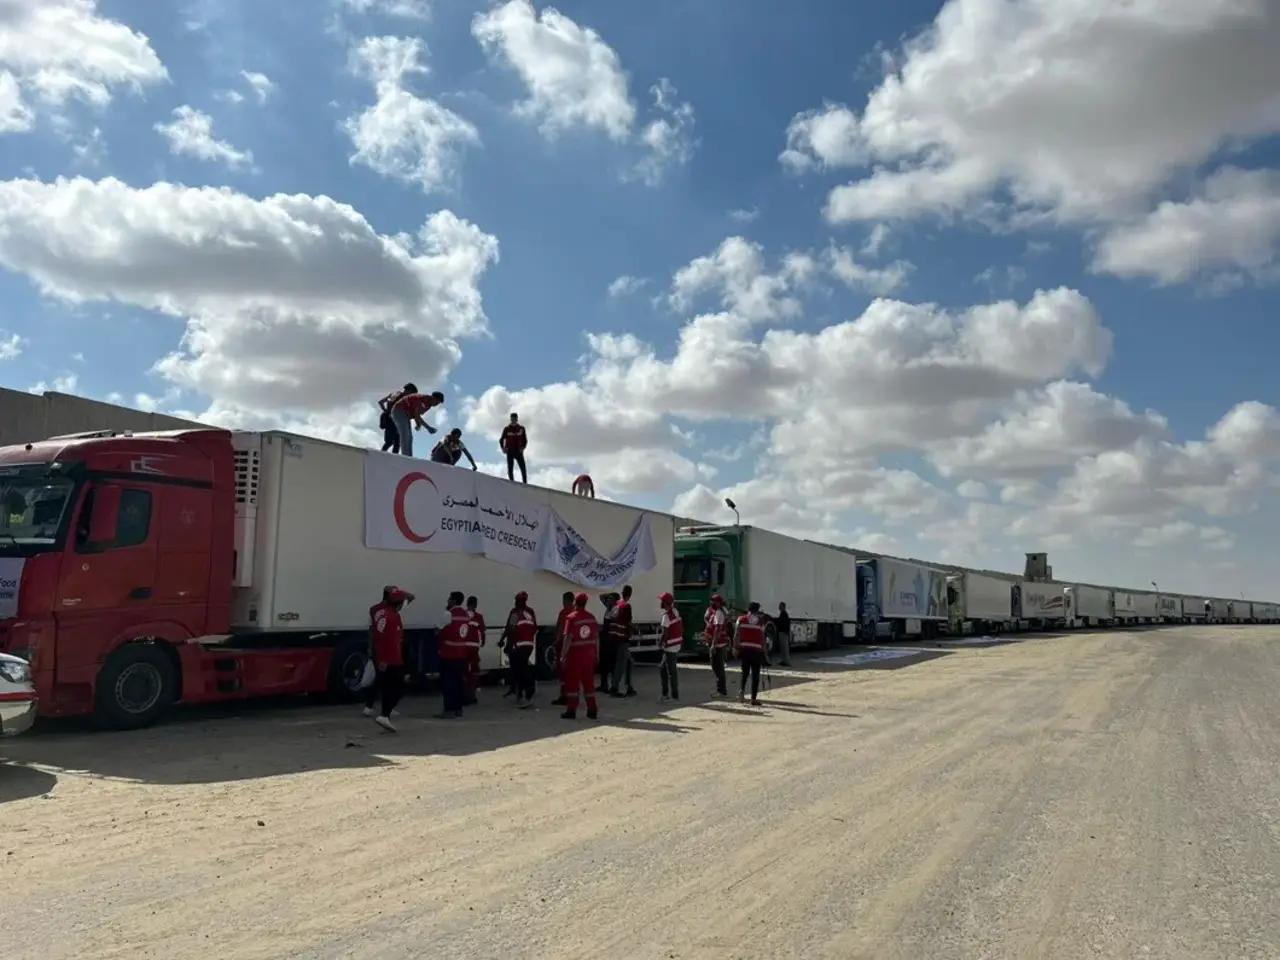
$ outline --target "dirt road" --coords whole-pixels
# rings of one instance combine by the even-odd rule
[[[1151,958],[1276,957],[1280,947],[1280,628],[1227,627],[1077,635],[873,662],[861,669],[809,661],[779,672],[762,710],[709,701],[706,669],[684,670],[685,703],[671,710],[652,702],[657,677],[644,671],[645,698],[604,704],[610,723],[563,722],[552,708],[518,715],[490,691],[485,706],[458,724],[427,720],[435,701],[410,700],[398,736],[381,733],[351,709],[314,706],[188,714],[160,728],[133,734],[59,732],[0,744],[0,859],[1,947],[6,958],[220,957],[822,958]]]

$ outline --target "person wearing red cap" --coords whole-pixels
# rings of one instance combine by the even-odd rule
[[[461,718],[466,700],[466,672],[473,636],[476,630],[471,613],[464,605],[464,594],[459,591],[452,591],[447,600],[447,620],[438,632],[438,651],[440,684],[443,701],[443,711],[438,716],[442,719]]]
[[[558,678],[560,682],[560,695],[552,701],[552,705],[563,706],[567,701],[567,685],[563,661],[563,653],[566,643],[565,627],[567,618],[574,609],[574,593],[567,590],[562,596],[562,608],[558,613],[555,627],[553,644],[554,654]]]
[[[748,676],[751,678],[751,705],[759,707],[758,694],[761,667],[766,663],[766,617],[760,613],[760,603],[751,601],[747,612],[737,619],[734,637],[734,653],[741,658],[742,672],[739,701],[744,700]]]
[[[660,673],[662,693],[660,701],[679,700],[679,688],[677,664],[683,641],[683,624],[672,594],[665,592],[658,597],[662,610],[660,649],[661,655]]]
[[[415,384],[406,384],[405,389],[391,405],[390,415],[399,435],[400,454],[411,457],[413,454],[413,428],[424,429],[433,434],[437,430],[422,419],[426,412],[444,403],[444,394],[438,390],[428,394],[418,393]]]
[[[475,630],[467,637],[468,655],[465,676],[465,701],[467,705],[476,705],[478,701],[477,692],[479,685],[481,671],[480,648],[485,645],[487,626],[484,616],[478,609],[478,599],[475,595],[467,597],[466,606]]]
[[[522,709],[532,706],[536,688],[534,669],[534,659],[536,652],[537,619],[535,613],[528,605],[528,593],[520,590],[515,596],[513,607],[509,613],[499,645],[505,646],[512,669],[517,695],[517,707]]]
[[[704,615],[704,637],[710,651],[710,661],[716,681],[716,696],[727,696],[727,682],[725,662],[729,638],[728,616],[724,608],[723,598],[718,594],[714,594]]]
[[[580,592],[574,598],[574,608],[566,618],[565,627],[566,638],[561,660],[566,682],[566,709],[561,715],[563,719],[575,720],[580,688],[585,694],[588,719],[596,719],[598,715],[594,684],[595,667],[600,637],[600,625],[596,618],[587,608],[588,596]]]
[[[375,681],[366,691],[364,713],[387,731],[396,732],[390,718],[404,691],[405,673],[403,654],[403,624],[400,612],[404,605],[413,601],[413,595],[395,586],[385,586],[382,601],[370,609],[370,638],[371,654],[376,670]],[[375,714],[374,706],[381,695],[381,710]]]

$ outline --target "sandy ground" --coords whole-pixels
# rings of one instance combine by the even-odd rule
[[[1209,958],[1280,957],[1280,628],[1257,626],[1082,634],[876,662],[859,670],[801,659],[792,671],[777,670],[764,709],[712,702],[706,668],[684,670],[685,702],[671,710],[654,703],[655,674],[642,672],[643,699],[605,702],[607,723],[563,722],[552,708],[518,715],[490,691],[483,707],[460,724],[431,721],[435,701],[410,699],[399,736],[383,734],[348,708],[302,706],[190,712],[153,731],[113,735],[67,729],[0,743],[0,913],[0,947],[7,958],[217,957],[860,958]]]

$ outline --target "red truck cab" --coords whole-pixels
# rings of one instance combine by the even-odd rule
[[[273,693],[320,692],[332,686],[332,643],[268,649],[235,640],[228,625],[234,567],[236,476],[230,432],[205,429],[139,434],[104,431],[0,448],[0,650],[30,660],[42,716],[94,715],[108,726],[133,727],[149,725],[172,703],[208,701]]]

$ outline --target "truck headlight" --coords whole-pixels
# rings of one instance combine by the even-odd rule
[[[32,676],[30,668],[27,663],[4,660],[0,662],[0,677],[14,684],[27,684],[31,682]]]

